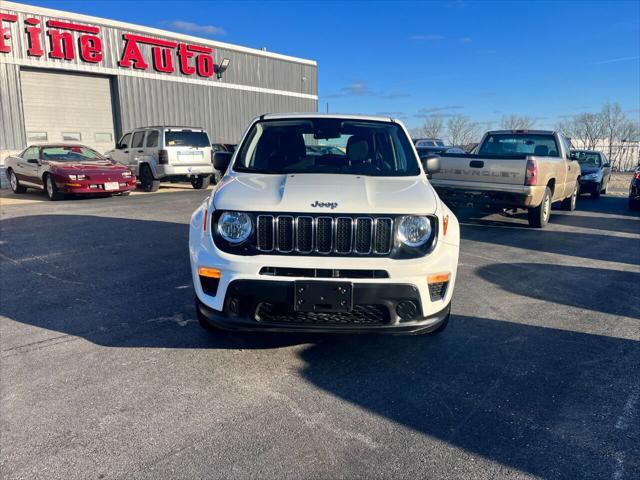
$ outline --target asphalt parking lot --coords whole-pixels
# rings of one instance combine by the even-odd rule
[[[0,197],[0,289],[2,478],[271,478],[294,477],[337,478],[640,478],[640,216],[627,210],[625,197],[580,198],[577,212],[555,212],[545,230],[527,229],[524,216],[477,218],[463,214],[461,257],[451,322],[444,334],[434,337],[255,335],[204,332],[196,323],[187,251],[189,215],[208,193],[189,189],[111,198],[49,202],[39,193],[17,204],[8,193]]]

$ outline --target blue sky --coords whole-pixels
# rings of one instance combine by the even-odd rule
[[[419,125],[425,115],[466,115],[477,121],[499,123],[501,116],[514,113],[536,117],[538,127],[550,127],[565,116],[581,112],[598,110],[604,101],[619,102],[630,117],[640,119],[640,4],[636,1],[585,1],[486,2],[461,0],[426,2],[307,2],[103,1],[32,0],[27,3],[173,30],[222,41],[317,60],[319,69],[319,111],[325,111],[327,102],[331,112],[372,113],[392,112],[412,127]]]

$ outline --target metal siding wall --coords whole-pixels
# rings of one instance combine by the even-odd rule
[[[5,150],[19,150],[25,147],[25,135],[19,67],[17,65],[5,64],[0,64],[0,151]]]
[[[170,125],[201,126],[207,129],[214,143],[236,143],[251,119],[265,113],[292,112],[311,112],[316,111],[317,102],[315,100],[254,92],[214,88],[206,86],[130,77],[118,77],[119,105],[123,132],[136,127],[163,124]]]

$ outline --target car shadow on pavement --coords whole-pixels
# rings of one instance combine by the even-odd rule
[[[3,244],[0,253],[0,289],[2,296],[0,315],[21,323],[84,338],[99,345],[125,347],[194,348],[271,348],[311,342],[308,335],[238,334],[221,332],[210,336],[197,324],[188,253],[188,224],[124,219],[85,215],[38,215],[6,219],[0,222]],[[25,336],[4,331],[2,351],[19,347]]]
[[[628,208],[628,196],[610,196],[603,196],[598,199],[593,199],[584,196],[578,197],[576,210],[583,211],[605,214],[611,214],[635,217],[640,217],[640,212],[632,210]]]
[[[607,235],[607,231],[597,234],[553,230],[549,228],[543,229],[532,229],[528,228],[516,229],[488,220],[494,228],[488,228],[482,223],[472,224],[464,222],[461,226],[461,239],[524,249],[531,255],[537,252],[544,252],[583,258],[640,265],[640,240],[632,237],[621,237]],[[619,218],[620,223],[626,221]]]
[[[635,272],[586,267],[529,263],[503,263],[483,266],[478,268],[477,273],[481,278],[499,286],[505,291],[540,300],[608,314],[640,319],[640,305],[637,300],[640,296],[640,273]]]
[[[640,370],[640,342],[475,317],[453,315],[448,330],[436,337],[389,338],[385,337],[344,337],[305,349],[300,354],[307,364],[303,374],[312,384],[358,407],[419,432],[512,468],[544,478],[612,478],[623,462],[626,478],[638,478],[640,462],[637,452],[640,417],[624,417],[626,401],[632,396]],[[404,438],[373,437],[372,441],[385,445],[398,441],[397,457],[419,455],[426,466],[435,462],[455,466],[457,458],[446,458],[446,453],[421,450],[411,444],[412,434]],[[506,479],[510,472],[500,470]],[[460,478],[467,478],[464,472],[458,472]],[[461,455],[457,449],[451,456]]]

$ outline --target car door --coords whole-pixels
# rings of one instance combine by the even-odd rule
[[[125,164],[128,164],[129,160],[129,148],[131,141],[131,132],[125,133],[117,144],[115,149],[110,152],[109,155],[114,161]]]
[[[40,155],[40,148],[36,146],[25,149],[21,157],[17,157],[16,166],[16,176],[21,183],[40,187],[42,186],[42,182],[38,175],[38,171]]]
[[[131,145],[129,149],[129,165],[135,165],[137,168],[138,160],[140,157],[144,156],[144,142],[146,131],[144,130],[137,130],[133,132],[131,141]]]

